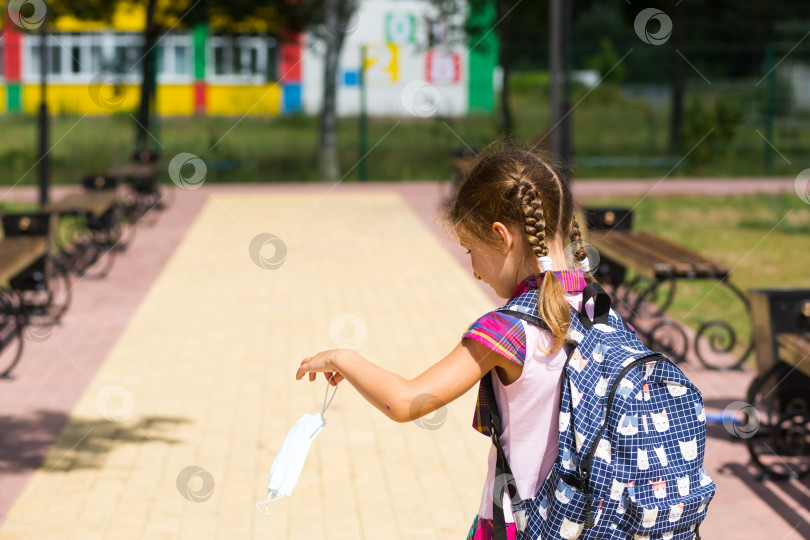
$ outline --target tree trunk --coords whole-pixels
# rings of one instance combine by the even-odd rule
[[[507,46],[509,34],[509,28],[511,21],[503,20],[505,7],[503,0],[497,0],[496,4],[497,20],[501,22],[500,26],[501,30],[500,35],[499,62],[502,69],[502,73],[503,79],[500,99],[501,103],[502,133],[507,140],[512,138],[514,129],[512,116],[509,101],[509,79],[510,69],[509,56],[507,53]]]
[[[156,73],[155,46],[158,35],[158,30],[154,20],[154,16],[157,0],[148,0],[146,14],[142,59],[141,58],[142,73],[141,96],[136,125],[136,149],[143,149],[147,147],[147,139],[150,135],[151,117],[151,102],[155,92]]]
[[[341,171],[338,157],[336,96],[337,88],[337,74],[340,55],[347,31],[352,31],[348,27],[349,21],[354,11],[354,0],[326,0],[324,4],[324,17],[326,29],[325,36],[326,52],[324,66],[323,99],[320,120],[320,129],[318,149],[318,157],[319,167],[324,181],[335,182],[340,181]]]

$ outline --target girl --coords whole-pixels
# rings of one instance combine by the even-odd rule
[[[442,216],[470,255],[473,275],[493,288],[499,297],[511,300],[530,288],[540,288],[536,314],[547,324],[547,331],[505,313],[488,312],[470,325],[453,351],[411,381],[369,362],[351,349],[326,350],[303,360],[295,376],[298,381],[307,373],[311,382],[322,371],[334,386],[345,378],[369,402],[394,421],[407,422],[431,412],[463,395],[494,368],[493,384],[503,430],[500,437],[521,497],[530,498],[536,493],[557,458],[560,379],[566,358],[565,338],[570,320],[570,305],[579,310],[586,281],[581,269],[568,269],[564,246],[570,242],[574,260],[586,262],[571,193],[552,162],[528,152],[509,148],[481,157],[462,183],[456,197]],[[493,490],[496,452],[493,444],[489,456],[489,470],[478,513],[466,538],[477,540],[492,538]],[[472,427],[489,436],[487,407],[481,385]],[[502,504],[510,540],[518,534],[506,492]],[[434,396],[421,407],[411,407],[416,397]]]

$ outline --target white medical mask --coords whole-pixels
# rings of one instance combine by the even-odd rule
[[[337,389],[336,387],[331,399],[327,403],[328,386],[321,413],[311,414],[304,414],[292,427],[286,437],[278,454],[272,464],[269,475],[268,494],[266,500],[257,502],[256,506],[259,512],[270,517],[269,503],[283,496],[290,496],[298,480],[312,442],[325,425],[324,413],[333,399]]]

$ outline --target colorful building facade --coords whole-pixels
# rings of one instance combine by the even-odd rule
[[[161,115],[220,115],[317,113],[320,108],[323,77],[322,43],[312,36],[284,32],[279,36],[257,33],[233,35],[214,34],[207,25],[198,25],[188,31],[170,32],[161,38],[155,50],[157,65],[156,112]],[[365,48],[367,55],[365,70],[367,110],[370,115],[405,115],[408,111],[401,95],[409,82],[420,81],[430,86],[440,114],[457,115],[472,111],[485,112],[494,108],[493,75],[495,55],[491,49],[469,51],[468,47],[443,43],[435,38],[444,22],[431,18],[431,3],[424,0],[361,0],[355,27],[349,29],[340,62],[338,86],[338,114],[356,114],[360,108],[359,94],[360,50]],[[80,114],[105,114],[135,111],[140,99],[142,32],[145,18],[142,5],[121,3],[110,24],[60,17],[51,23],[46,48],[49,110],[55,113]],[[0,113],[36,113],[40,99],[40,36],[35,32],[28,32],[6,19],[0,32]]]

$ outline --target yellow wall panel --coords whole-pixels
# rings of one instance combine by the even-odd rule
[[[7,109],[7,91],[6,86],[0,86],[0,113],[5,113]]]
[[[140,86],[134,85],[122,85],[116,88],[105,85],[73,84],[53,84],[48,86],[47,95],[48,108],[50,113],[106,114],[117,112],[132,112],[137,109],[140,99]],[[40,100],[40,87],[36,84],[25,84],[22,89],[23,111],[30,113],[34,113],[38,111]]]
[[[189,83],[184,85],[159,85],[156,97],[156,110],[159,115],[189,115],[194,113],[194,87]]]
[[[140,87],[136,85],[129,85],[118,87],[116,95],[112,86],[92,86],[85,84],[55,84],[48,87],[47,97],[50,114],[89,114],[132,113],[137,110],[140,100]],[[254,86],[222,85],[208,86],[206,90],[207,113],[213,115],[267,114],[275,115],[280,113],[282,95],[281,88],[277,83]],[[157,113],[161,115],[189,115],[194,113],[194,86],[189,85],[160,85],[157,92]],[[40,99],[40,87],[36,84],[27,84],[22,87],[23,111],[34,115],[38,110]],[[0,87],[0,112],[5,111],[6,99],[6,87]]]
[[[248,86],[222,85],[209,85],[206,92],[207,112],[214,115],[261,114],[279,114],[281,109],[281,86],[276,83],[264,84],[266,85]]]

